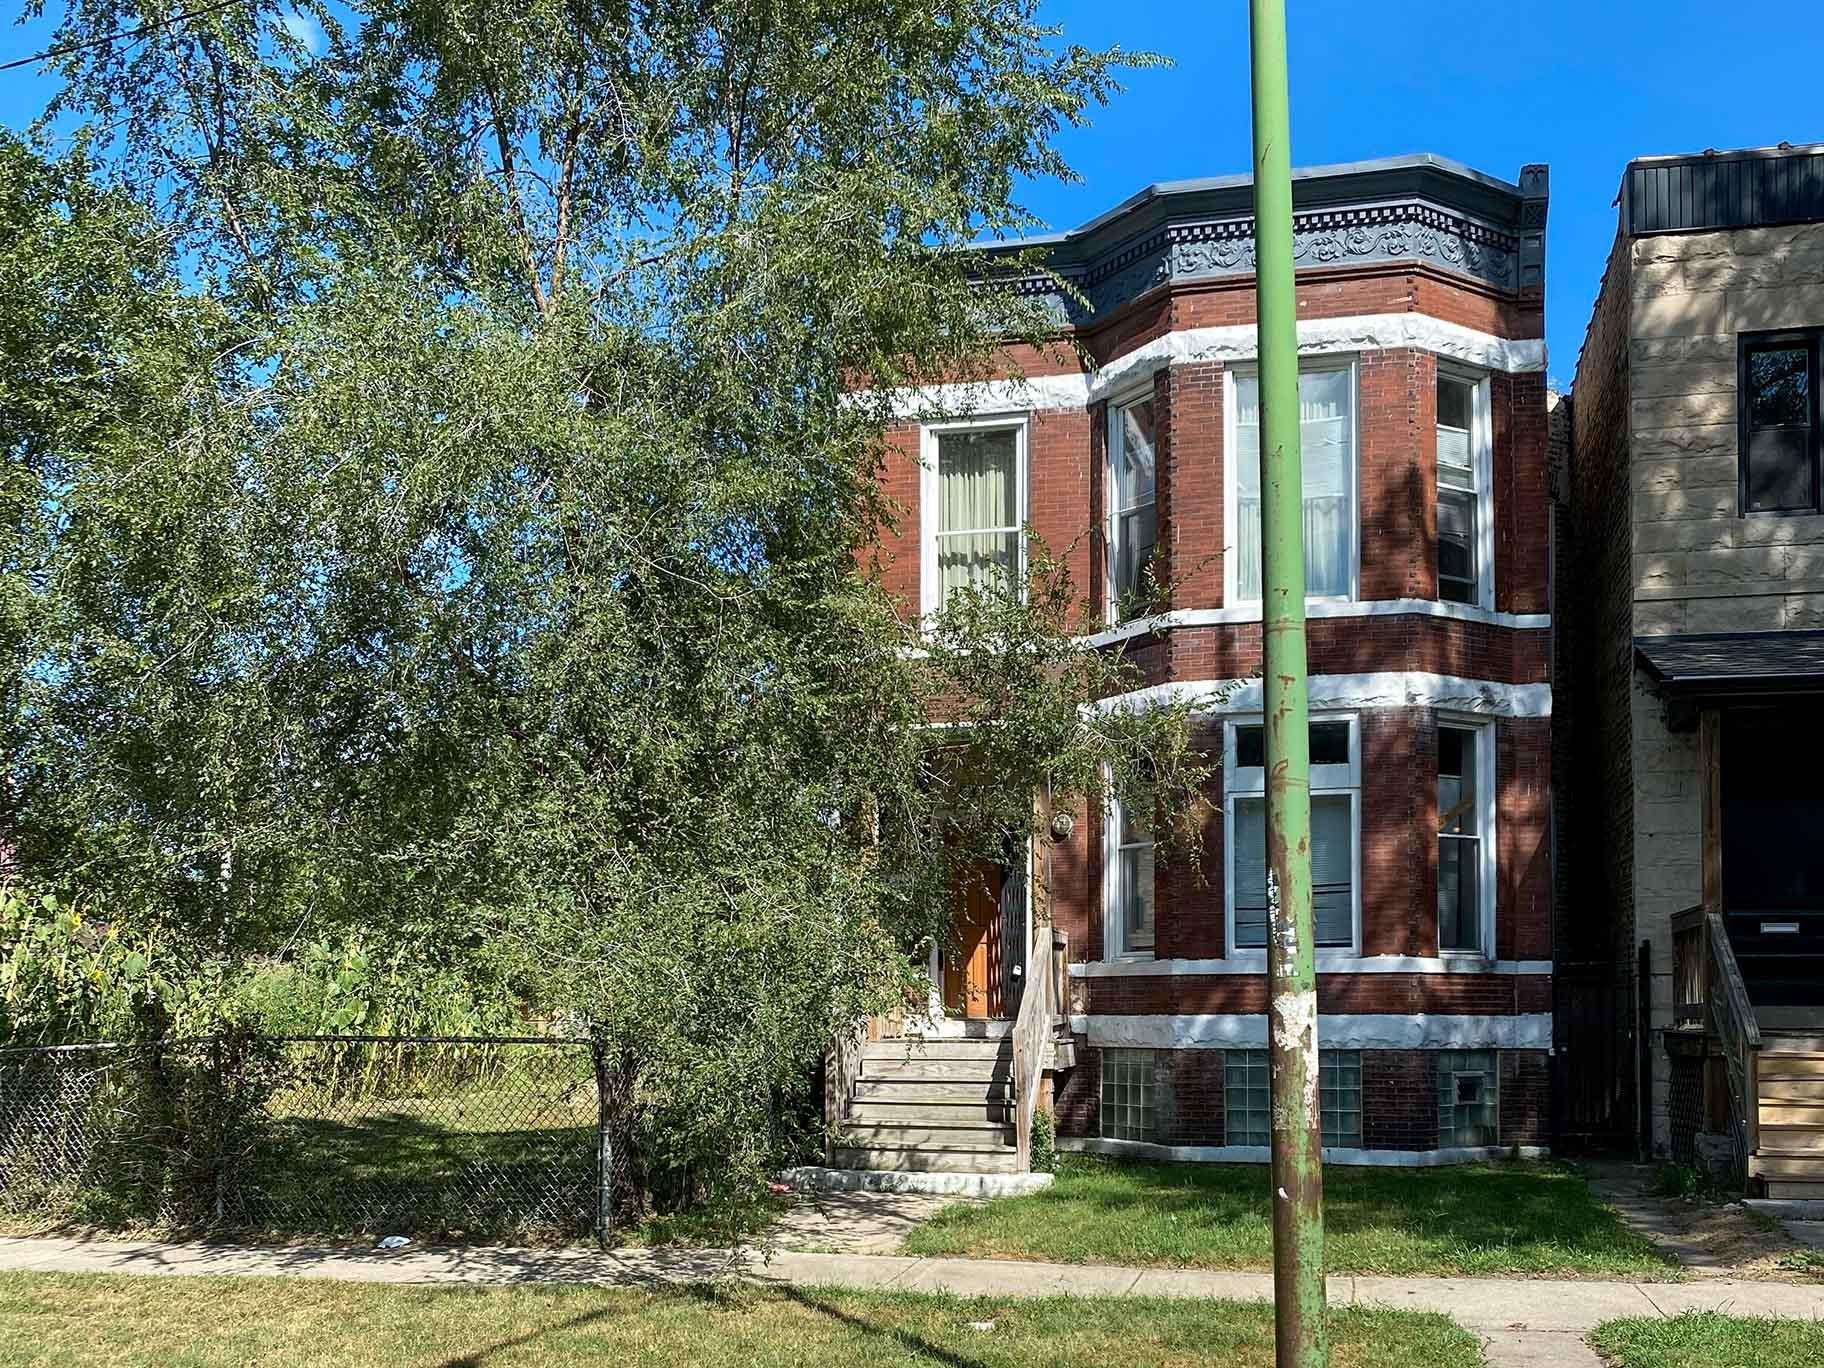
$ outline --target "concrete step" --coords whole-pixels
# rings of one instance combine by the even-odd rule
[[[909,1060],[863,1059],[860,1076],[861,1080],[911,1080],[937,1082],[973,1083],[984,1089],[990,1084],[1010,1082],[1012,1075],[1011,1060],[983,1059],[917,1059]]]
[[[869,1042],[864,1045],[862,1055],[863,1061],[882,1060],[974,1060],[1005,1058],[1010,1060],[1012,1056],[1011,1042],[1003,1040],[937,1039],[926,1041],[895,1041]]]
[[[881,1146],[835,1148],[833,1158],[837,1167],[908,1172],[1013,1173],[1017,1166],[1017,1150],[1010,1146],[953,1146],[909,1148]]]
[[[1005,1100],[977,1097],[968,1099],[916,1100],[862,1098],[851,1102],[848,1115],[852,1122],[949,1125],[959,1122],[1011,1124],[1014,1118],[1011,1103]]]
[[[870,1122],[851,1117],[840,1124],[839,1133],[844,1141],[857,1147],[911,1149],[1011,1145],[1016,1143],[1014,1127],[1008,1123],[984,1121],[975,1122],[959,1121],[934,1123],[918,1121]]]
[[[934,1104],[1011,1102],[1011,1079],[977,1080],[931,1079],[913,1076],[879,1078],[862,1077],[856,1084],[855,1101],[909,1104]]]

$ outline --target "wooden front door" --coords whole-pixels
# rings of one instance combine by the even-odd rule
[[[1004,972],[1001,962],[1001,895],[1005,874],[996,866],[981,864],[964,876],[958,891],[955,931],[943,967],[945,1009],[950,1015],[973,1019],[998,1019],[1007,1016],[1003,987]]]

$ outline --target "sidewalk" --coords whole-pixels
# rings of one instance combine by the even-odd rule
[[[77,1240],[0,1238],[0,1270],[159,1275],[291,1276],[391,1283],[509,1284],[545,1281],[640,1286],[742,1276],[759,1282],[1005,1297],[1060,1295],[1098,1296],[1123,1295],[1252,1300],[1271,1299],[1271,1274],[785,1251],[767,1258],[754,1251],[659,1249],[600,1251],[591,1249],[415,1248],[392,1252],[295,1246],[256,1247],[214,1243],[98,1242]],[[1368,1304],[1443,1313],[1485,1340],[1490,1368],[1598,1363],[1581,1336],[1603,1320],[1673,1315],[1692,1310],[1719,1310],[1743,1315],[1824,1318],[1824,1286],[1709,1279],[1687,1283],[1364,1277],[1337,1276],[1328,1281],[1332,1305]]]

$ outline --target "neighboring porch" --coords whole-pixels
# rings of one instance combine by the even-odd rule
[[[1669,723],[1697,729],[1703,902],[1673,917],[1673,1022],[1665,1037],[1672,1068],[1669,1098],[1674,1158],[1722,1164],[1745,1185],[1776,1197],[1824,1197],[1824,710],[1824,633],[1746,633],[1639,640],[1637,652],[1667,704]]]

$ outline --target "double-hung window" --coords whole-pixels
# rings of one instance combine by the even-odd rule
[[[1740,505],[1744,515],[1767,513],[1806,513],[1819,511],[1824,484],[1820,474],[1821,453],[1820,368],[1820,330],[1752,335],[1742,339],[1739,372]]]
[[[1111,794],[1107,806],[1105,878],[1105,916],[1107,948],[1110,957],[1150,957],[1154,951],[1154,902],[1155,876],[1154,843],[1151,826],[1143,814],[1134,813]]]
[[[1145,610],[1138,600],[1155,547],[1157,534],[1155,436],[1155,407],[1150,395],[1119,406],[1111,405],[1109,412],[1107,497],[1109,509],[1107,535],[1108,549],[1109,619],[1118,622]]]
[[[1006,423],[931,430],[928,434],[926,497],[926,570],[924,594],[926,611],[941,609],[958,589],[1004,589],[1019,585],[1023,562],[1024,480],[1024,426]]]
[[[1437,568],[1439,600],[1492,608],[1492,468],[1487,381],[1440,367],[1436,387],[1437,516]]]
[[[1355,368],[1351,362],[1301,362],[1299,393],[1306,587],[1308,597],[1346,599],[1354,596],[1356,580],[1355,478],[1356,474]],[[1227,589],[1229,602],[1257,602],[1262,598],[1261,529],[1260,388],[1257,372],[1231,371],[1227,410],[1231,417],[1225,450],[1233,453],[1227,500]]]
[[[1318,717],[1311,719],[1309,734],[1311,787],[1312,865],[1315,942],[1318,947],[1356,948],[1358,911],[1359,744],[1355,717]],[[1231,950],[1264,949],[1267,943],[1268,896],[1265,827],[1264,729],[1260,723],[1230,724],[1224,774],[1228,794],[1227,869],[1229,945]]]
[[[1494,843],[1492,838],[1493,776],[1492,757],[1487,754],[1493,737],[1490,725],[1442,723],[1437,733],[1438,893],[1438,940],[1440,952],[1488,955],[1492,949]]]

